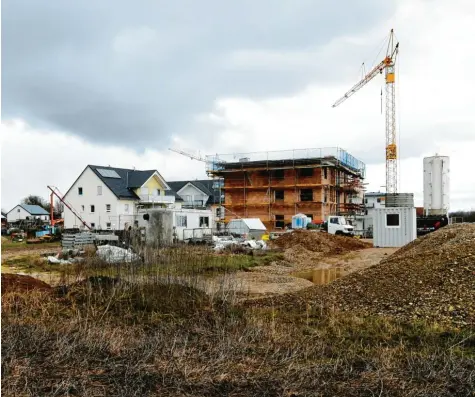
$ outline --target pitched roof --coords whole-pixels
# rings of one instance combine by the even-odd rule
[[[49,215],[49,213],[43,208],[38,205],[19,204],[21,207],[32,215]]]
[[[219,189],[213,188],[214,180],[210,179],[205,180],[194,180],[178,181],[168,182],[168,185],[176,192],[180,191],[183,187],[189,183],[191,184],[204,193],[209,196],[208,200],[207,205],[214,204],[219,204],[219,196],[220,194]]]
[[[168,187],[166,182],[156,170],[137,170],[91,165],[87,165],[118,198],[138,199],[138,197],[133,190],[140,187],[156,173],[157,173],[164,183]],[[103,176],[98,170],[107,170],[114,171],[118,174],[120,178],[108,177]]]
[[[267,230],[265,226],[262,221],[258,218],[241,218],[239,219],[234,219],[230,221],[229,222],[227,227],[233,229],[231,228],[235,228],[234,224],[238,224],[243,223],[247,226],[249,230]]]

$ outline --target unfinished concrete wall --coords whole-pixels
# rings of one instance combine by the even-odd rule
[[[146,227],[146,241],[147,245],[156,246],[162,246],[171,244],[173,241],[173,212],[167,211],[161,211],[158,210],[154,211],[149,211],[147,214],[149,217]]]

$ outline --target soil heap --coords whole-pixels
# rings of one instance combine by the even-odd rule
[[[475,224],[461,224],[448,226],[418,239],[403,247],[385,260],[374,266],[351,274],[325,286],[315,286],[298,293],[280,297],[273,300],[274,306],[278,301],[285,306],[303,306],[309,304],[313,306],[332,306],[344,311],[354,311],[364,314],[377,314],[388,315],[402,319],[421,319],[463,326],[475,324]]]
[[[341,254],[352,251],[371,247],[372,245],[358,239],[334,235],[322,232],[318,232],[302,230],[295,230],[295,231],[283,234],[275,240],[270,241],[271,248],[292,249],[298,246],[304,249],[315,253],[319,253],[329,255]]]
[[[42,281],[27,275],[12,274],[8,273],[2,273],[1,278],[1,294],[9,292],[26,292],[34,290],[51,291],[52,287],[48,284]]]

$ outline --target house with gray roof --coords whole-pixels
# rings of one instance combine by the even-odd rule
[[[219,222],[224,219],[224,208],[221,203],[224,203],[224,190],[221,189],[219,184],[223,181],[210,179],[203,180],[190,180],[167,182],[171,188],[182,200],[182,208],[190,208],[209,209],[213,211],[214,223],[213,227],[217,230]]]
[[[50,216],[48,212],[43,208],[38,205],[18,204],[7,213],[6,216],[8,223],[19,222],[17,221],[38,219],[45,222],[49,222]]]
[[[139,209],[150,208],[163,208],[179,206],[182,200],[171,188],[157,170],[140,170],[94,165],[88,165],[74,182],[65,194],[64,199],[74,211],[65,206],[63,215],[65,228],[81,228],[83,223],[75,214],[78,214],[92,229],[113,230],[121,230],[135,224]]]

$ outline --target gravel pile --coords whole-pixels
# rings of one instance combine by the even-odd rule
[[[372,245],[355,238],[337,236],[323,232],[319,232],[302,230],[295,230],[295,231],[283,234],[275,240],[272,240],[269,244],[272,248],[289,249],[302,248],[309,251],[329,255],[341,254],[357,250],[371,247]]]
[[[283,305],[291,307],[311,305],[316,306],[326,305],[335,307],[343,311],[352,311],[364,314],[388,315],[402,319],[424,319],[441,323],[448,323],[458,326],[475,325],[475,224],[460,224],[446,227],[420,238],[397,251],[392,255],[378,264],[362,271],[353,273],[325,286],[309,288],[299,293],[282,296],[261,304]]]

